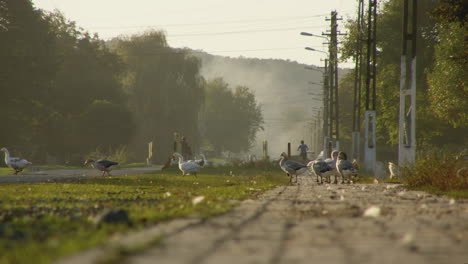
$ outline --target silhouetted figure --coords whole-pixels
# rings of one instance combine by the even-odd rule
[[[182,137],[181,145],[182,155],[183,156],[185,160],[192,160],[193,155],[192,152],[191,148],[188,143],[185,137]]]
[[[297,150],[301,151],[300,152],[300,154],[301,158],[305,161],[308,160],[307,157],[307,152],[309,149],[307,145],[305,143],[304,145],[304,140],[301,140],[301,144],[299,145]]]

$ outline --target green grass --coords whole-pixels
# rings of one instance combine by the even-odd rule
[[[459,199],[468,199],[468,190],[454,190],[444,191],[437,188],[432,187],[428,186],[421,186],[419,187],[410,187],[409,189],[413,190],[424,191],[432,194],[439,195],[444,195],[452,198]]]
[[[266,171],[257,169],[227,168],[204,168],[198,176],[182,176],[178,170],[170,169],[154,174],[137,175],[101,178],[62,183],[8,184],[0,184],[0,253],[0,263],[48,263],[52,260],[103,243],[113,235],[131,229],[140,229],[147,225],[179,217],[188,216],[206,217],[226,212],[240,200],[255,197],[258,193],[279,185],[288,184],[288,179],[279,169]],[[109,224],[98,226],[93,223],[92,218],[107,208],[127,210],[133,226]],[[196,206],[192,205],[192,198],[199,195],[205,195],[205,200]],[[229,177],[230,171],[235,175]]]
[[[11,173],[14,172],[11,168],[0,167],[0,175],[6,175]]]
[[[80,169],[81,167],[74,166],[56,165],[34,165],[36,166],[26,168],[23,172],[28,172],[36,170],[44,170],[63,169]],[[10,168],[6,167],[0,167],[0,175],[6,175],[13,174],[14,172],[14,170]]]

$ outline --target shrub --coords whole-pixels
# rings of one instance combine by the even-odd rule
[[[401,175],[400,176],[403,181],[410,187],[429,187],[443,191],[462,190],[468,190],[468,177],[466,174],[466,168],[464,172],[460,169],[468,167],[468,161],[463,159],[458,159],[445,157],[439,158],[430,158],[429,157],[420,159],[412,166],[402,167],[400,170]]]

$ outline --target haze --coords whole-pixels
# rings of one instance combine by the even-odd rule
[[[69,0],[32,0],[36,7],[46,10],[60,9],[68,19],[76,21],[78,25],[93,33],[98,33],[101,38],[108,39],[123,34],[129,34],[140,33],[149,29],[161,29],[167,32],[169,45],[173,47],[186,47],[197,50],[202,50],[211,54],[235,57],[272,58],[296,61],[307,64],[322,65],[320,59],[324,57],[324,53],[304,51],[304,46],[310,46],[319,49],[326,50],[326,46],[322,44],[323,39],[319,38],[299,36],[300,31],[305,31],[320,35],[329,28],[329,22],[324,20],[335,9],[344,19],[355,16],[357,1],[345,0],[313,1],[300,0],[290,1],[271,0],[267,1],[250,1],[246,0],[232,1],[220,1],[212,0],[192,1],[184,0],[162,1],[140,0],[131,1],[115,0],[83,0],[79,1]]]

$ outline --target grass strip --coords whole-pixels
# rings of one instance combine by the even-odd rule
[[[130,230],[138,230],[162,221],[185,216],[207,217],[226,212],[241,200],[251,198],[268,189],[288,183],[288,178],[278,169],[224,168],[204,168],[198,176],[182,176],[177,169],[169,169],[155,174],[135,175],[97,178],[64,183],[0,184],[0,253],[0,263],[48,263],[52,260],[104,243],[111,237]],[[121,209],[126,211],[132,224],[106,224],[96,225],[93,220],[106,209]],[[193,197],[204,196],[203,202],[192,204]]]

